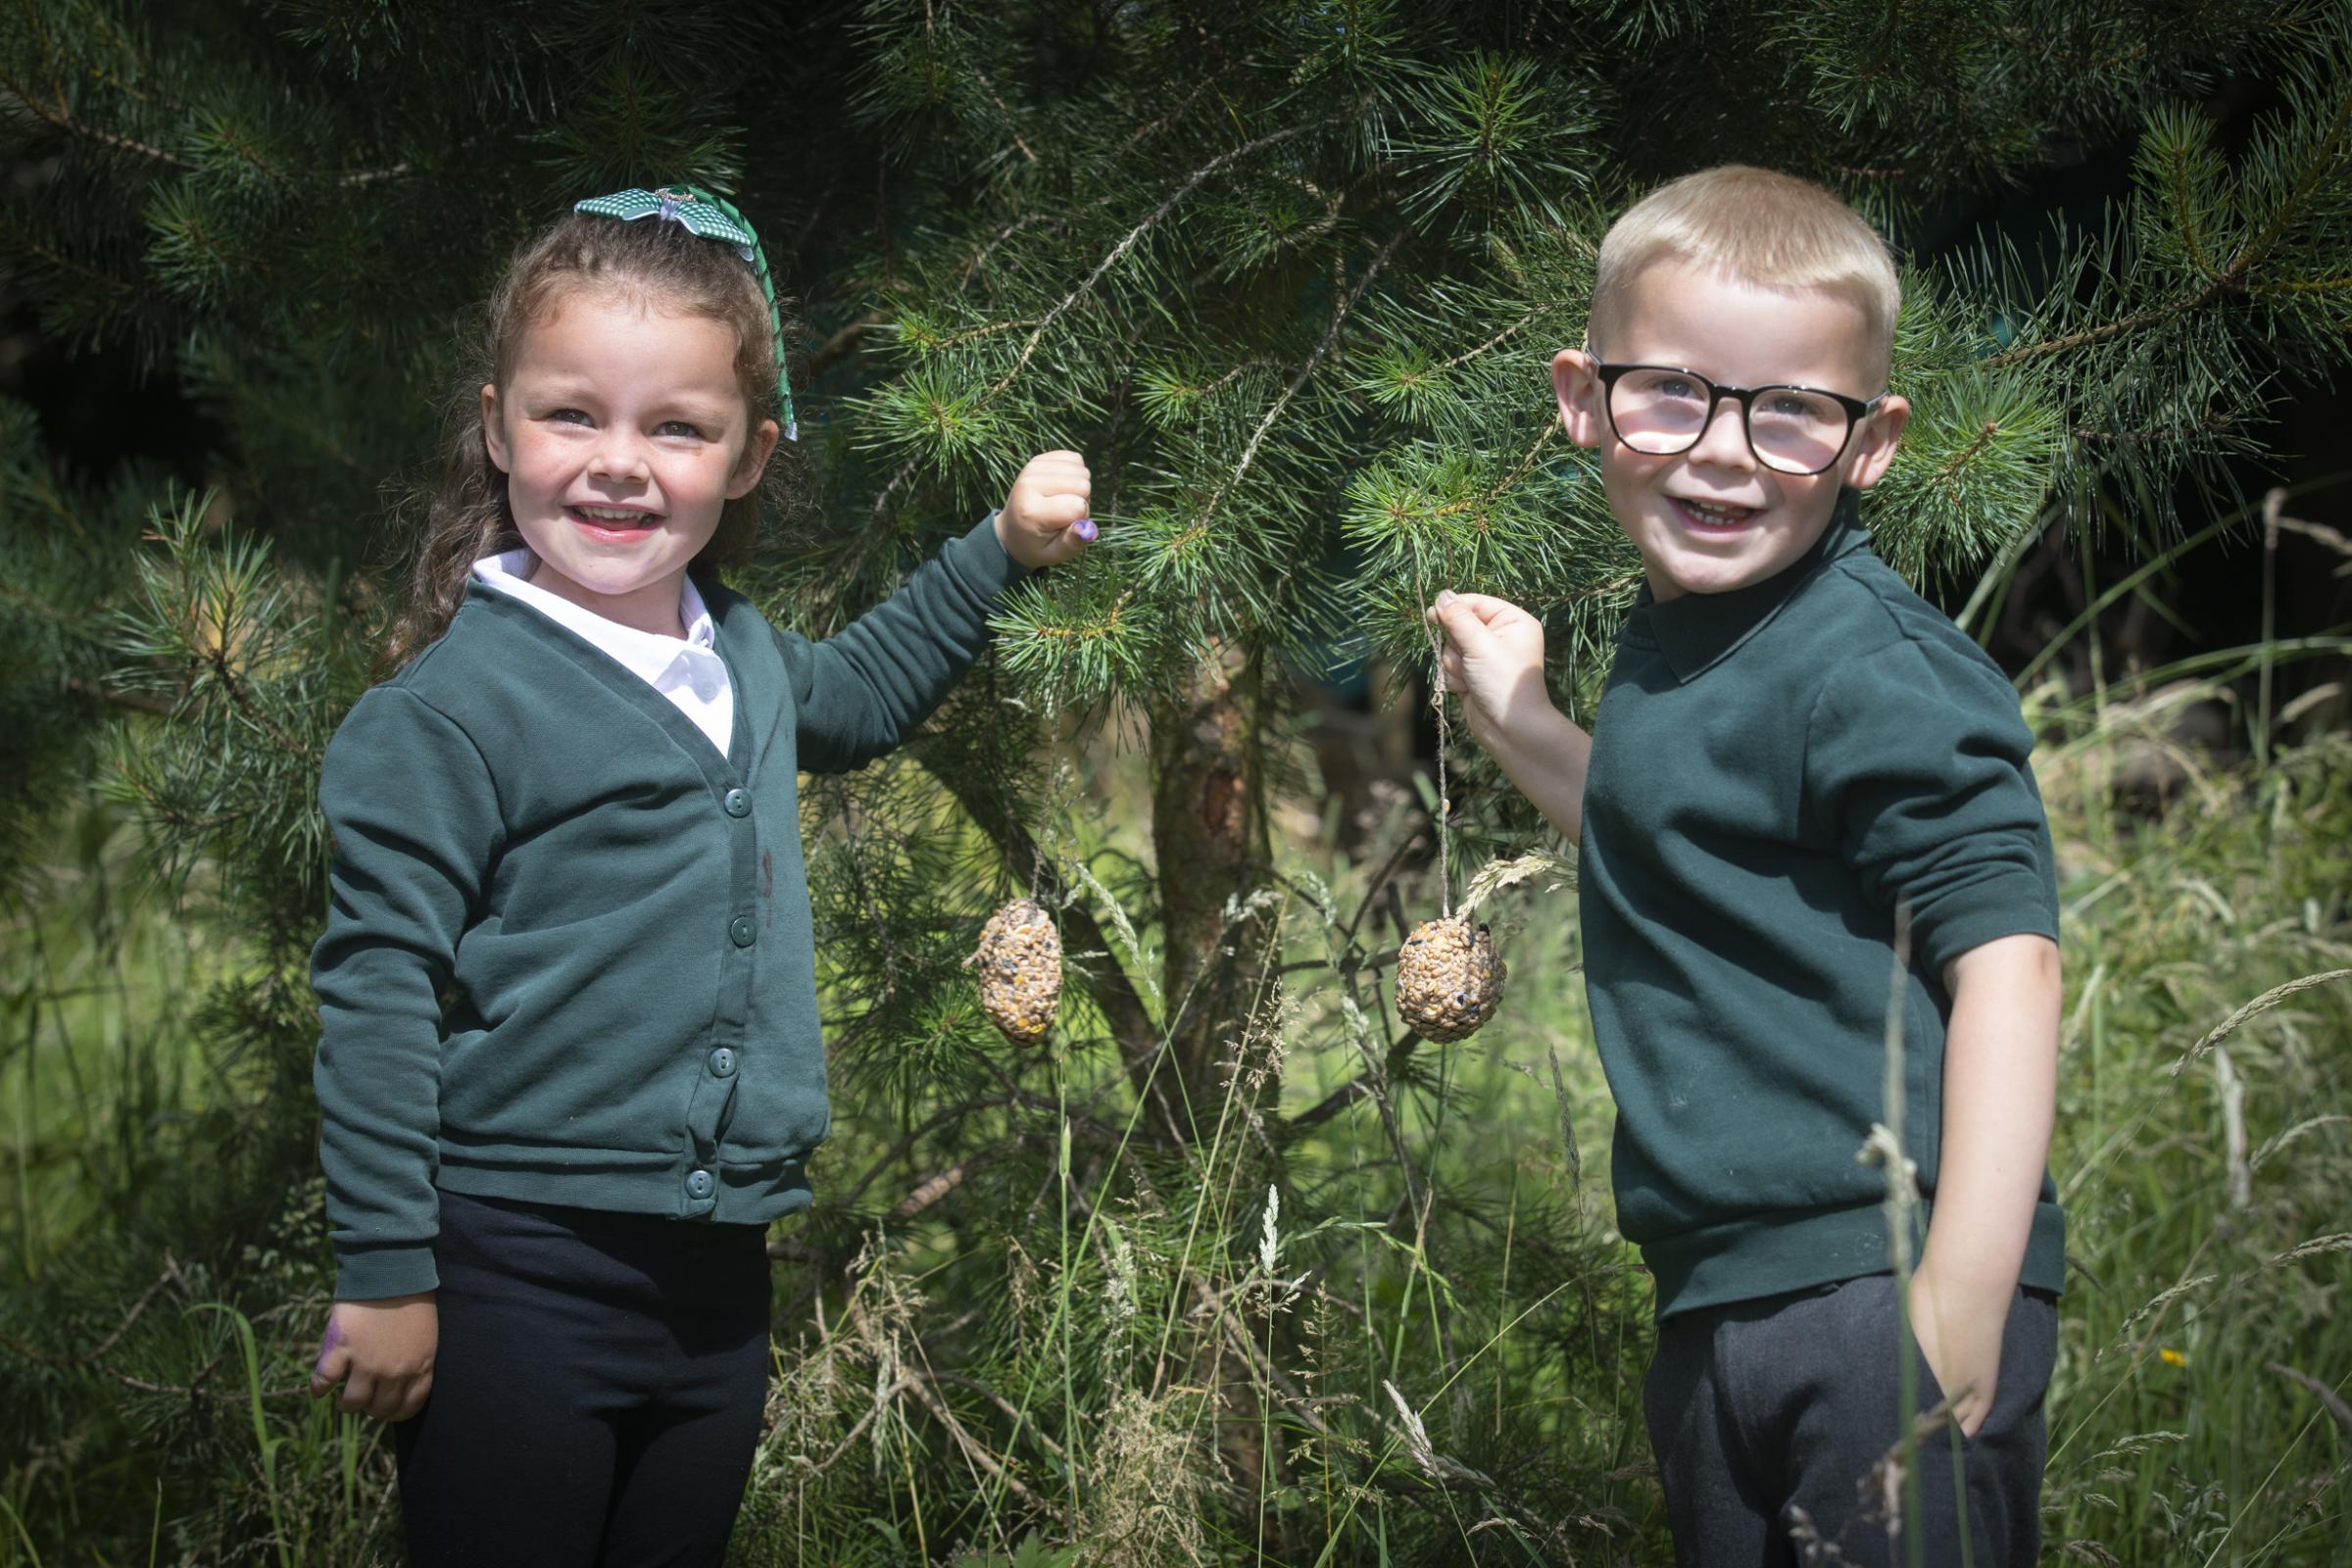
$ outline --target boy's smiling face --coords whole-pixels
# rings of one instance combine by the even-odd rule
[[[1607,419],[1599,362],[1687,368],[1722,386],[1796,385],[1866,400],[1884,389],[1885,375],[1860,304],[1835,289],[1773,289],[1669,258],[1653,263],[1636,276],[1616,321],[1597,327],[1599,353],[1565,349],[1552,360],[1555,390],[1564,426],[1577,444],[1599,449],[1605,494],[1613,514],[1640,552],[1653,596],[1661,602],[1688,593],[1722,593],[1770,578],[1807,553],[1828,525],[1841,486],[1868,489],[1886,471],[1908,415],[1907,401],[1889,395],[1856,424],[1838,460],[1818,475],[1792,475],[1766,466],[1753,455],[1736,398],[1718,402],[1695,445],[1681,454],[1650,457],[1620,442]]]

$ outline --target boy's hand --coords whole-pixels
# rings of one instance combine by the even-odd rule
[[[404,1421],[417,1413],[430,1392],[437,1342],[437,1309],[435,1294],[428,1292],[378,1299],[337,1301],[332,1308],[310,1384],[312,1395],[320,1397],[342,1383],[336,1408],[391,1421]]]
[[[1444,688],[1461,695],[1464,717],[1473,735],[1518,788],[1564,837],[1575,843],[1581,834],[1584,788],[1590,761],[1591,738],[1553,706],[1544,680],[1544,629],[1532,614],[1501,598],[1441,591],[1427,616],[1446,633],[1440,671]]]
[[[1481,744],[1493,749],[1497,739],[1551,706],[1544,681],[1544,640],[1541,623],[1526,611],[1502,599],[1477,594],[1459,594],[1441,590],[1428,615],[1446,634],[1441,662],[1445,688],[1461,696],[1464,717]]]
[[[1096,536],[1096,526],[1089,515],[1091,477],[1083,458],[1075,452],[1053,451],[1032,458],[1016,477],[996,521],[996,533],[1008,555],[1031,570],[1072,560],[1083,552]]]
[[[1974,1437],[1989,1413],[1995,1393],[2011,1292],[1942,1278],[1925,1257],[1911,1276],[1909,1291],[1910,1328],[1965,1437]]]

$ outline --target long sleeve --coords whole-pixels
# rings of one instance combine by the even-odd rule
[[[1934,974],[1965,951],[2001,936],[2029,932],[2057,937],[2054,863],[2045,817],[2028,761],[2033,742],[2006,680],[1976,651],[1915,636],[1866,658],[1849,660],[1824,684],[1808,721],[1803,783],[1805,808],[1853,868],[1870,900],[1883,907],[1909,903],[1914,951]]]
[[[337,1298],[365,1299],[430,1290],[438,1283],[431,1249],[437,1230],[436,1174],[440,1121],[441,997],[452,976],[457,947],[504,836],[497,796],[486,763],[470,739],[451,718],[397,685],[366,693],[338,730],[324,758],[319,798],[334,838],[329,920],[312,955],[322,1031],[313,1076],[322,1116],[320,1147],[332,1242],[338,1263]]]
[[[799,761],[808,771],[830,772],[852,769],[896,746],[938,706],[983,649],[989,634],[986,620],[1001,590],[1027,574],[997,540],[993,514],[915,571],[898,592],[835,636],[816,644],[788,631],[777,631],[797,706]]]

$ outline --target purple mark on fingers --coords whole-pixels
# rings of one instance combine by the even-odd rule
[[[1084,517],[1072,524],[1072,530],[1083,542],[1092,543],[1097,539],[1099,532],[1098,524],[1090,517]]]

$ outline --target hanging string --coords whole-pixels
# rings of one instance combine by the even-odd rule
[[[1436,830],[1439,851],[1442,915],[1450,918],[1449,824],[1450,810],[1448,764],[1449,743],[1449,720],[1446,701],[1447,693],[1443,659],[1442,635],[1437,621],[1432,618],[1418,540],[1413,545],[1416,595],[1432,658],[1432,683],[1431,704],[1435,712],[1437,736],[1437,790],[1439,802]]]
[[[1029,886],[1029,899],[1037,902],[1042,885],[1048,843],[1051,839],[1057,895],[1067,894],[1068,878],[1065,873],[1064,836],[1054,825],[1074,803],[1083,769],[1078,765],[1081,758],[1075,739],[1063,736],[1058,693],[1050,694],[1045,703],[1046,754],[1053,762],[1046,802],[1032,845],[1033,853]]]

